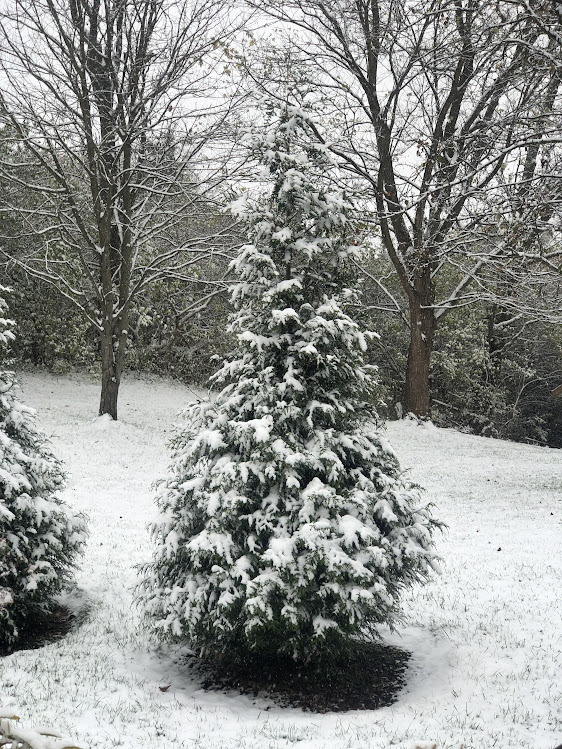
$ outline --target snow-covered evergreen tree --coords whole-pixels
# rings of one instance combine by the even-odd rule
[[[45,438],[35,426],[34,411],[21,403],[16,396],[13,373],[4,369],[8,343],[13,339],[12,322],[7,316],[7,306],[3,295],[7,290],[0,285],[0,651],[13,646],[26,623],[32,625],[34,617],[40,612],[48,610],[54,596],[61,590],[73,567],[76,556],[85,540],[85,522],[82,516],[72,514],[56,494],[64,484],[64,473],[61,465],[47,447]]]
[[[239,279],[231,292],[235,309],[230,326],[240,342],[238,349],[213,378],[223,388],[213,402],[193,403],[185,413],[185,426],[175,439],[172,475],[162,486],[157,500],[162,516],[152,529],[158,544],[153,562],[145,567],[141,595],[158,631],[172,639],[187,640],[199,655],[233,654],[255,649],[289,654],[296,658],[317,658],[349,643],[351,638],[396,620],[400,590],[426,577],[435,561],[431,534],[437,525],[416,489],[402,478],[396,457],[380,433],[373,404],[374,373],[363,361],[367,338],[348,312],[359,299],[352,288],[359,249],[353,245],[354,230],[348,218],[349,207],[340,193],[329,191],[328,171],[333,168],[325,152],[309,139],[309,116],[300,109],[286,108],[271,129],[253,143],[272,187],[270,196],[252,207],[243,199],[234,208],[248,224],[250,240],[234,264]]]

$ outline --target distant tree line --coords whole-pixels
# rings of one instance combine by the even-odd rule
[[[255,165],[239,157],[244,123],[261,121],[263,94],[297,105],[304,100],[315,110],[315,138],[339,163],[338,184],[352,200],[357,234],[367,240],[359,274],[365,295],[356,315],[382,334],[368,356],[379,367],[380,393],[388,416],[412,414],[479,433],[562,446],[562,401],[549,395],[562,381],[561,135],[562,31],[555,4],[534,0],[440,0],[408,4],[386,0],[251,2],[227,9],[212,0],[196,0],[175,19],[167,0],[114,3],[15,0],[0,29],[4,40],[0,62],[7,85],[1,98],[0,187],[1,242],[5,283],[14,287],[12,313],[20,326],[16,352],[20,360],[59,371],[78,365],[102,370],[101,412],[116,417],[119,382],[125,368],[153,371],[203,383],[213,368],[210,359],[231,346],[227,332],[229,265],[244,241],[226,209],[234,191],[260,189]],[[281,22],[276,41],[256,32],[265,14]]]
[[[549,322],[520,320],[502,330],[495,325],[497,310],[492,302],[455,310],[438,331],[430,373],[431,419],[440,426],[452,426],[483,435],[562,447],[562,398],[553,398],[550,393],[562,382],[562,327]],[[153,286],[145,297],[141,297],[131,313],[131,338],[125,357],[126,369],[172,377],[204,386],[216,366],[213,357],[224,355],[234,343],[224,328],[230,307],[227,293],[215,297],[212,302],[185,321],[178,312],[190,303],[189,285],[162,282]],[[10,296],[19,334],[11,347],[19,366],[42,367],[57,374],[79,369],[98,373],[100,361],[97,331],[78,315],[72,303],[60,298],[56,291],[13,266],[7,276],[14,291]],[[370,345],[368,359],[377,366],[379,375],[378,408],[385,417],[393,419],[400,415],[408,344],[408,327],[400,317],[376,309],[377,290],[367,281],[363,287],[363,306],[358,312],[367,328],[378,331],[381,337]]]

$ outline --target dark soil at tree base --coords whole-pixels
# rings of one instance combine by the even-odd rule
[[[268,698],[281,707],[295,707],[318,713],[377,709],[394,703],[405,682],[405,673],[410,656],[405,650],[377,643],[357,643],[347,657],[327,668],[321,668],[294,661],[290,658],[249,658],[233,663],[210,661],[200,661],[191,656],[188,660],[189,668],[198,676],[204,689],[217,690],[225,692],[232,690],[262,698]]]
[[[76,614],[60,604],[54,604],[48,612],[43,612],[31,618],[20,629],[20,638],[7,649],[0,648],[0,656],[4,656],[17,651],[37,649],[65,637],[75,626],[77,622]]]

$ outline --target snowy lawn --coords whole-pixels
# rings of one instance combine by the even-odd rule
[[[370,712],[316,715],[233,694],[205,693],[172,663],[173,652],[157,651],[148,639],[131,599],[137,565],[151,554],[145,526],[154,518],[152,482],[165,474],[168,458],[166,443],[177,411],[194,395],[192,390],[167,381],[127,379],[122,386],[119,423],[96,417],[99,394],[98,383],[83,376],[22,375],[23,402],[38,409],[41,427],[51,435],[56,454],[66,462],[70,478],[64,499],[90,516],[90,539],[77,581],[90,608],[88,619],[79,629],[55,644],[0,659],[0,707],[16,706],[25,726],[50,725],[74,737],[83,749],[136,748],[279,749],[296,746],[309,749],[382,748],[412,749],[417,741],[437,742],[439,749],[552,749],[562,741],[562,451],[484,439],[406,422],[389,424],[388,434],[403,464],[436,504],[435,515],[450,527],[437,543],[443,560],[443,575],[424,588],[412,591],[404,601],[407,622],[400,632],[385,639],[413,652],[406,685],[394,706]]]

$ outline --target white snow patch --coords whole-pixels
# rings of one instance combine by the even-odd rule
[[[246,424],[254,431],[254,437],[257,442],[265,442],[269,439],[271,431],[273,427],[273,418],[269,415],[262,418],[249,420]]]
[[[120,429],[121,425],[119,421],[114,420],[109,414],[104,414],[95,418],[91,422],[93,429],[101,431],[106,431],[110,429]]]

